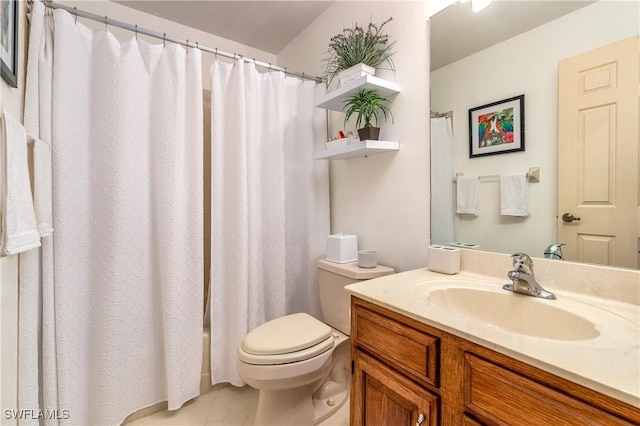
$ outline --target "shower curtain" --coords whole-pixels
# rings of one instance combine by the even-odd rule
[[[238,386],[244,384],[237,372],[237,350],[246,334],[265,321],[294,312],[304,312],[320,317],[316,273],[316,260],[324,256],[329,226],[328,164],[313,160],[314,91],[323,89],[312,82],[289,77],[280,72],[259,73],[253,64],[239,60],[232,64],[215,60],[212,66],[212,236],[210,297],[211,327],[211,367],[213,383],[228,382]]]
[[[455,241],[453,219],[454,215],[453,194],[454,161],[453,156],[454,149],[451,119],[447,117],[431,118],[431,204],[431,242],[439,244],[449,244]]]
[[[202,84],[200,51],[171,44],[150,45],[133,37],[122,44],[107,30],[90,30],[63,10],[47,11],[40,2],[35,2],[31,18],[25,109],[26,130],[51,143],[53,154],[53,196],[54,234],[43,241],[42,251],[33,250],[20,260],[20,408],[60,409],[55,419],[46,424],[120,424],[130,413],[167,399],[172,410],[199,394],[202,354],[203,281],[202,208]]]

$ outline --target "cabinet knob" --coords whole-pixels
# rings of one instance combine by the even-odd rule
[[[425,419],[425,416],[421,413],[420,413],[417,421],[416,426],[421,426]]]

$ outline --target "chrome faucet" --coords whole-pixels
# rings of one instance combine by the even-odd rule
[[[560,260],[564,260],[564,258],[561,247],[567,244],[561,243],[555,243],[546,247],[544,251],[544,257],[549,259]]]
[[[513,270],[509,271],[507,275],[512,280],[512,284],[507,284],[503,285],[503,289],[526,295],[548,299],[556,299],[556,296],[552,293],[545,290],[536,280],[534,276],[533,266],[533,262],[527,254],[523,253],[515,253],[511,256],[513,259]]]

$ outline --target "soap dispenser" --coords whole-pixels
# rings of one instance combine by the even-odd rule
[[[556,243],[549,245],[544,251],[544,257],[548,259],[563,260],[564,260],[563,254],[562,253],[561,246],[565,245],[567,244],[561,243]]]

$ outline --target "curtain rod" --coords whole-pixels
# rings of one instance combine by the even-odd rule
[[[109,25],[152,37],[188,47],[200,49],[202,51],[228,58],[235,59],[239,58],[245,61],[270,70],[281,71],[286,74],[298,77],[304,79],[316,81],[318,83],[323,82],[322,78],[295,71],[291,71],[286,68],[275,66],[271,64],[245,57],[239,54],[222,51],[217,49],[199,45],[198,43],[180,39],[170,36],[165,33],[160,33],[123,22],[81,10],[48,0],[42,1],[46,7],[53,9],[62,9],[77,17],[81,17],[100,22]]]

